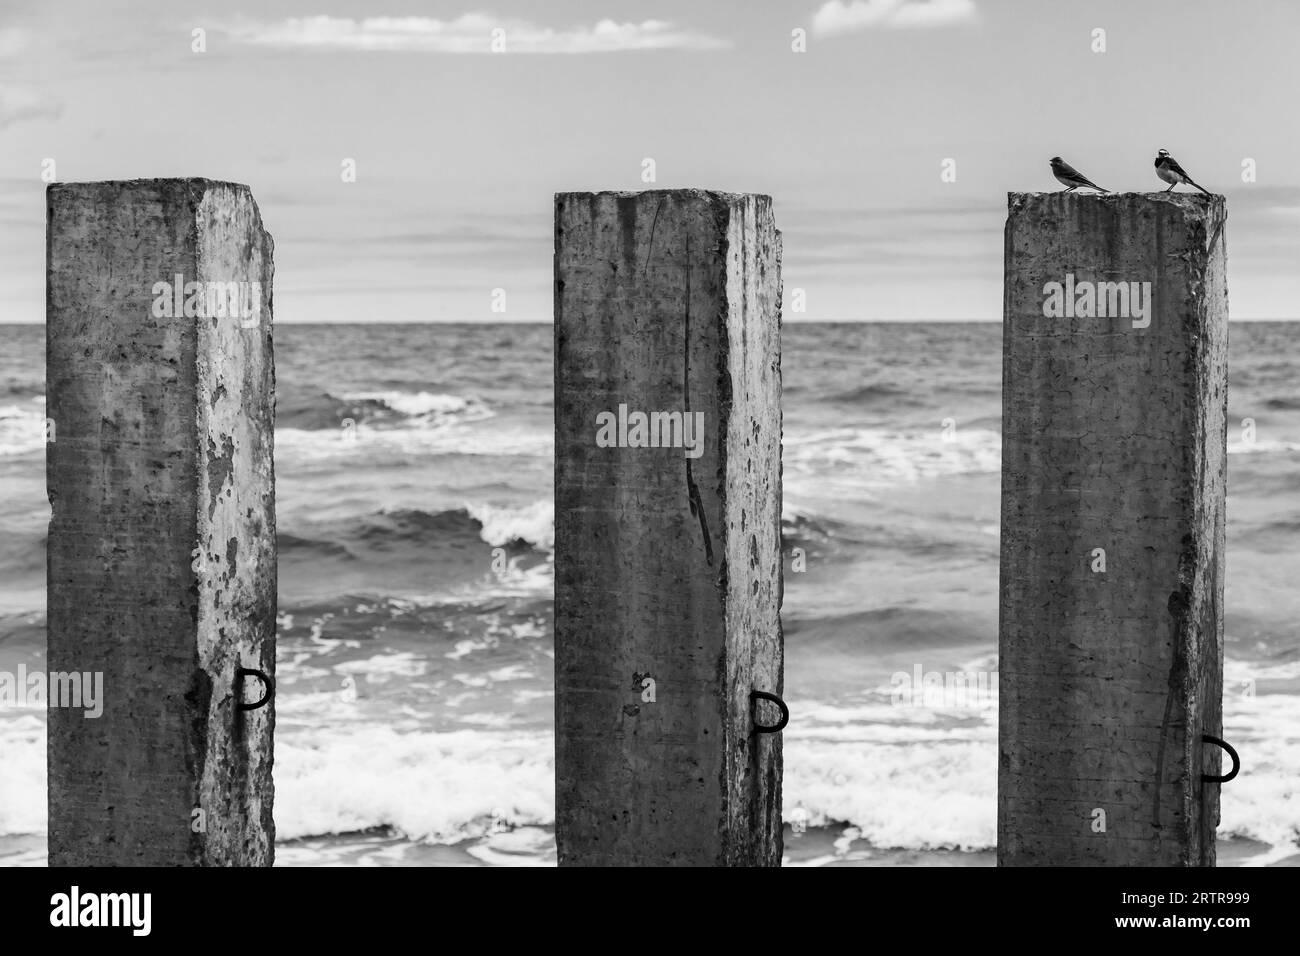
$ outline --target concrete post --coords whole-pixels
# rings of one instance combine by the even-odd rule
[[[769,197],[688,190],[631,193],[563,193],[555,199],[555,473],[556,805],[560,865],[779,865],[781,856],[781,748],[779,734],[753,733],[754,723],[775,724],[773,704],[751,702],[751,690],[781,693],[783,668],[781,535],[780,244]]]
[[[1220,772],[1221,750],[1201,742],[1203,732],[1221,737],[1227,330],[1223,197],[1194,194],[1012,194],[1005,233],[998,857],[1001,865],[1214,865],[1219,786],[1200,777]]]
[[[271,766],[274,702],[248,711],[237,706],[269,695],[262,681],[247,675],[239,692],[239,668],[275,674],[276,573],[273,453],[274,383],[271,329],[272,243],[248,187],[199,179],[55,184],[47,192],[47,403],[58,437],[48,446],[47,479],[52,511],[48,542],[48,666],[50,674],[102,675],[102,714],[95,717],[49,695],[49,861],[51,865],[272,865],[274,837]]]

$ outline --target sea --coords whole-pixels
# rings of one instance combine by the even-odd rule
[[[553,736],[553,333],[550,325],[278,325],[277,329],[278,694],[274,768],[277,865],[554,865]],[[991,865],[995,860],[998,603],[1001,325],[994,323],[787,324],[783,332],[786,699],[793,717],[784,733],[785,855],[790,865]],[[1293,865],[1300,861],[1300,323],[1232,323],[1230,359],[1224,734],[1242,756],[1242,774],[1222,789],[1219,854],[1222,864]],[[43,669],[45,637],[44,329],[12,325],[0,329],[0,669]],[[0,865],[44,865],[46,819],[45,713],[42,707],[0,706]],[[940,688],[923,680],[929,673],[981,678]]]

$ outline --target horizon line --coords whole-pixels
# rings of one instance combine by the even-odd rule
[[[553,326],[554,320],[535,319],[527,320],[420,319],[415,320],[357,321],[321,321],[281,320],[273,322],[273,326],[336,326],[453,325],[514,326],[538,325]],[[782,320],[782,325],[872,324],[887,325],[912,324],[1003,324],[1005,320],[1001,318],[942,319],[937,318],[893,319],[816,319]],[[1254,317],[1230,318],[1228,323],[1291,323],[1300,322],[1300,317],[1281,318],[1277,317],[1262,318]],[[0,320],[0,327],[21,326],[43,327],[49,323],[42,321]]]

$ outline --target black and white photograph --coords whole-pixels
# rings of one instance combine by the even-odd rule
[[[314,868],[822,868],[924,869],[992,906],[1015,868],[1050,868],[1099,891],[1086,916],[1109,935],[1166,927],[1220,934],[1252,926],[1251,887],[1300,862],[1300,169],[1298,5],[1280,0],[713,0],[0,0],[0,869],[17,885],[45,869],[30,925],[147,936],[169,907],[112,883],[126,869],[298,870],[264,886],[310,887]],[[194,886],[179,870],[152,885]]]

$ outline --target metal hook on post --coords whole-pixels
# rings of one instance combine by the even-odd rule
[[[750,695],[751,707],[751,718],[753,722],[753,733],[778,733],[787,725],[790,716],[788,707],[780,697],[768,692],[753,690]],[[756,718],[756,704],[758,700],[767,700],[776,704],[781,712],[780,720],[776,725],[770,726],[759,724]]]
[[[1202,734],[1202,742],[1219,746],[1228,754],[1232,762],[1232,768],[1228,774],[1220,776],[1202,774],[1201,778],[1203,782],[1225,783],[1235,778],[1240,770],[1240,758],[1233,747],[1220,738],[1209,734]]]
[[[239,710],[246,711],[258,709],[269,702],[274,693],[274,680],[260,670],[238,667],[235,673],[235,696],[238,702],[237,706]],[[264,693],[260,700],[250,704],[243,701],[243,679],[249,676],[257,678],[264,685]]]

